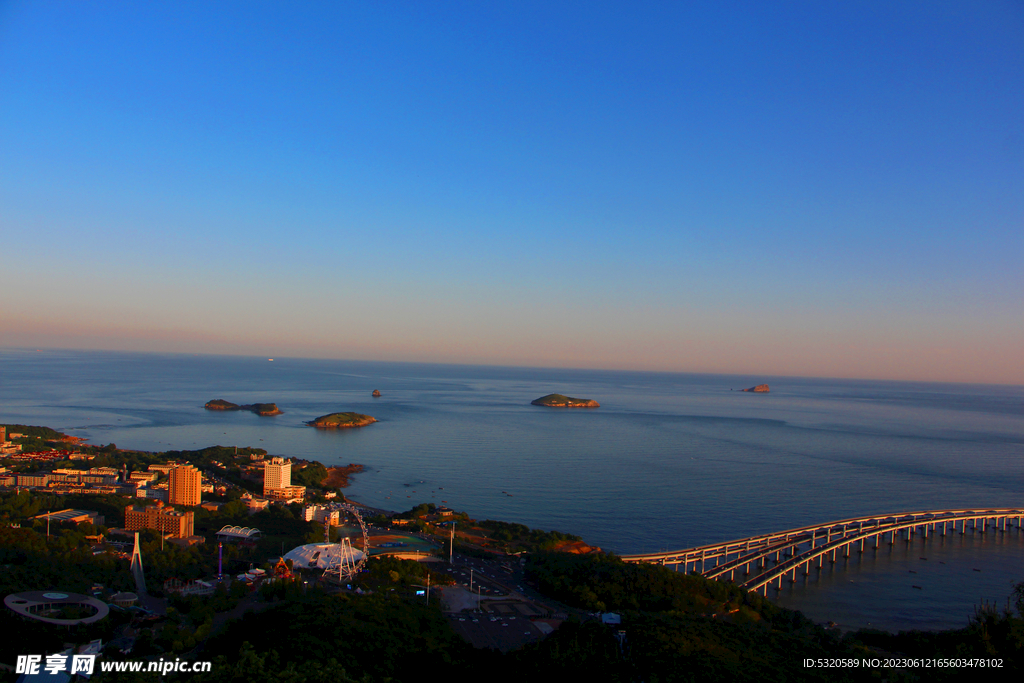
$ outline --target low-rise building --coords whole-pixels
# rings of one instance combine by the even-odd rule
[[[154,481],[159,477],[159,473],[151,471],[137,471],[131,473],[129,476],[129,481],[132,482],[145,483]]]
[[[137,489],[135,493],[135,497],[161,501],[165,503],[169,501],[168,490],[165,488],[159,488],[143,487]]]
[[[190,511],[181,511],[164,506],[162,502],[158,502],[154,505],[133,504],[125,507],[125,528],[130,531],[135,531],[145,529],[155,529],[178,538],[185,538],[193,535],[194,521],[194,513]]]
[[[331,510],[319,505],[310,505],[305,507],[303,512],[305,521],[312,521],[321,522],[328,521],[330,525],[338,526],[340,522],[340,512],[336,510]]]
[[[52,522],[73,522],[78,524],[85,523],[90,523],[96,525],[102,525],[104,522],[104,516],[95,511],[71,509],[65,509],[65,510],[50,512],[35,516],[33,519],[40,519],[45,521],[48,519]]]
[[[305,496],[306,486],[290,485],[285,487],[275,488],[264,488],[264,494],[265,498],[276,501],[283,501],[294,502],[303,500]]]
[[[108,467],[94,467],[89,470],[89,474],[93,475],[117,477],[119,473],[116,468]]]
[[[249,514],[252,514],[265,509],[269,506],[270,502],[269,500],[251,498],[243,501],[246,505]]]
[[[48,473],[35,473],[33,474],[20,474],[16,475],[16,485],[20,487],[47,487],[51,478]]]

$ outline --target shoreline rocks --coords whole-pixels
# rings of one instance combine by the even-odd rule
[[[216,399],[207,402],[204,407],[208,410],[219,411],[237,411],[242,410],[249,411],[261,416],[272,416],[284,413],[273,403],[261,403],[242,405],[235,404],[222,399]]]

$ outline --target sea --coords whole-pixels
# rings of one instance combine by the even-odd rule
[[[96,444],[151,451],[195,449],[213,445],[262,447],[273,455],[318,460],[326,465],[363,464],[345,495],[369,506],[400,511],[422,502],[445,504],[478,520],[496,519],[577,534],[590,544],[618,554],[672,550],[862,515],[953,508],[1024,506],[1024,386],[1010,386],[780,377],[107,352],[0,349],[0,423],[45,425]],[[844,629],[931,630],[962,627],[982,604],[1005,606],[1015,584],[1024,581],[1024,534],[1014,533],[938,537],[865,553],[768,595],[780,604]],[[344,410],[370,414],[379,422],[359,429],[323,431],[304,424],[321,415]],[[275,417],[203,409],[212,398],[239,403],[274,402],[284,413]],[[529,402],[551,392],[597,400],[600,409],[559,409],[534,406]],[[764,382],[772,388],[766,395],[739,391]]]

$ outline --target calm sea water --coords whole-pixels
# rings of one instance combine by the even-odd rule
[[[96,443],[143,450],[191,449],[215,444],[265,447],[271,454],[366,466],[346,494],[368,504],[400,511],[420,502],[445,503],[478,519],[493,518],[579,534],[591,544],[622,553],[685,547],[864,514],[966,506],[1018,506],[1024,504],[1024,387],[651,373],[199,356],[0,350],[0,422],[47,425]],[[850,567],[783,590],[777,600],[820,620],[834,620],[847,627],[941,628],[961,626],[981,599],[1003,603],[1015,581],[1024,580],[1024,539],[1012,535],[952,539],[858,558]],[[325,413],[350,410],[371,414],[381,422],[362,429],[325,433],[302,423]],[[205,411],[202,404],[217,397],[238,403],[276,402],[285,414],[274,417]],[[530,406],[531,399],[554,392],[598,400],[599,410],[559,410]],[[733,391],[764,382],[773,388],[767,396]]]

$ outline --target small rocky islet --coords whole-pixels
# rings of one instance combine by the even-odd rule
[[[273,403],[260,403],[241,405],[237,404],[221,399],[216,399],[207,402],[204,407],[208,410],[219,411],[238,411],[240,410],[249,411],[261,416],[269,416],[278,415],[284,413]]]
[[[547,395],[531,401],[532,405],[551,407],[561,407],[574,408],[578,407],[589,408],[601,407],[598,402],[590,399],[584,399],[571,397],[556,393]]]
[[[769,385],[765,384],[761,384],[756,386],[741,390],[744,392],[761,393],[770,393]]]
[[[378,421],[374,417],[353,412],[338,412],[318,417],[305,424],[322,429],[343,429],[361,427],[371,424]]]

